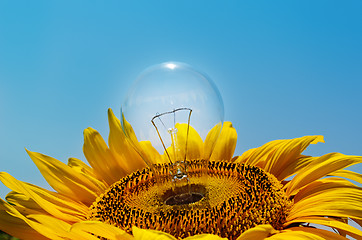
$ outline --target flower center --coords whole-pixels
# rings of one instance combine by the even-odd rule
[[[130,233],[133,225],[141,228],[158,230],[166,232],[178,238],[184,238],[188,236],[205,233],[213,234],[230,239],[235,239],[244,231],[260,224],[270,224],[276,229],[281,229],[292,203],[286,196],[281,183],[272,175],[257,167],[248,165],[223,162],[209,162],[207,179],[200,177],[197,161],[193,161],[189,163],[191,167],[189,173],[191,198],[180,204],[175,204],[172,193],[172,182],[165,182],[161,185],[156,183],[155,178],[149,168],[135,172],[115,183],[90,206],[89,220],[96,220],[108,223],[121,228]],[[162,165],[164,174],[168,172],[168,165]]]

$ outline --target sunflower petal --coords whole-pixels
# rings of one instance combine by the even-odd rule
[[[24,194],[13,191],[10,191],[6,196],[6,201],[11,204],[17,206],[17,205],[21,205],[26,207],[30,209],[39,210],[39,211],[43,209],[34,201]]]
[[[308,156],[300,155],[296,160],[281,170],[281,171],[278,176],[279,181],[280,180],[283,180],[291,176],[296,174],[302,170],[308,165],[316,159],[316,157],[312,157]]]
[[[211,155],[210,160],[215,161],[229,161],[232,159],[235,149],[237,141],[237,133],[231,122],[224,122],[220,135],[213,150]]]
[[[291,240],[289,239],[298,240],[307,240],[305,239],[314,240],[348,240],[348,239],[335,233],[326,230],[318,229],[310,227],[293,227],[283,231],[270,237],[265,239],[272,240]]]
[[[265,239],[273,234],[276,234],[278,231],[274,229],[271,225],[259,225],[255,227],[250,229],[249,229],[240,235],[237,239],[238,240],[252,240],[256,239],[261,240]]]
[[[150,141],[140,141],[139,143],[142,149],[146,152],[147,152],[147,157],[148,155],[149,159],[153,159],[151,161],[154,163],[166,163],[158,152],[152,145]],[[144,164],[145,166],[147,165],[145,164]]]
[[[80,174],[69,166],[55,159],[45,155],[39,153],[33,152],[27,150],[27,152],[40,171],[43,176],[52,188],[58,192],[65,195],[74,200],[83,202],[89,204],[93,202],[96,198],[102,191],[88,179],[84,176]]]
[[[168,147],[162,156],[162,161],[166,163],[167,162],[173,162],[174,159],[184,159],[186,156],[186,159],[200,159],[203,155],[203,143],[202,139],[195,129],[187,124],[181,123],[177,123],[175,127],[177,128],[177,144],[176,146],[178,150],[176,153],[178,158],[175,158],[175,153],[173,147],[171,146]],[[186,155],[185,153],[186,150]]]
[[[256,150],[257,152],[257,148],[253,148],[251,149],[250,149],[246,151],[240,156],[236,157],[237,158],[233,161],[236,163],[242,163],[244,164],[248,162],[251,162],[250,158],[253,154]]]
[[[300,158],[300,154],[307,148],[309,144],[315,144],[319,142],[324,142],[323,136],[305,136],[305,137],[283,140],[277,140],[269,142],[258,148],[252,149],[246,152],[237,159],[236,162],[242,162],[246,164],[258,166],[271,173],[275,176],[280,180],[284,180],[285,176],[289,176],[293,174],[292,172],[286,172],[285,169],[289,169],[290,171],[294,171],[295,165],[299,162],[295,160]]]
[[[186,159],[200,159],[203,155],[203,141],[202,139],[195,129],[187,124],[182,124],[178,123],[177,122],[176,127],[178,129],[177,136],[178,147],[180,148],[180,152],[181,156],[185,156],[185,148],[187,152],[187,154]]]
[[[123,130],[119,119],[115,117],[112,110],[110,108],[108,111],[108,118],[110,130],[108,141],[110,150],[114,153],[118,160],[125,164],[125,167],[129,173],[133,172],[139,169],[146,167],[145,163],[141,157],[134,149],[127,140]],[[129,160],[132,159],[132,161]]]
[[[362,239],[362,231],[355,228],[345,223],[336,220],[331,218],[319,217],[311,216],[313,217],[304,217],[288,222],[288,224],[295,222],[301,222],[317,224],[323,225],[347,232],[348,235],[357,239]]]
[[[362,163],[362,157],[358,156],[351,156],[345,155],[338,153],[331,153],[315,159],[301,171],[291,180],[287,189],[286,190],[286,194],[289,195],[295,194],[299,189],[308,184],[327,175],[336,171],[352,165],[358,163]]]
[[[315,196],[322,193],[328,193],[328,191],[338,188],[348,188],[359,189],[354,184],[347,180],[339,178],[335,178],[329,177],[331,178],[328,178],[317,180],[311,183],[302,189],[293,197],[294,203],[298,203],[300,201],[309,198],[307,197]]]
[[[204,154],[202,158],[205,159],[209,160],[211,156],[220,134],[221,129],[222,125],[220,124],[216,124],[209,132],[206,137],[204,144]]]
[[[0,199],[0,229],[4,231],[13,236],[20,238],[24,240],[43,239],[47,239],[62,240],[50,229],[37,222],[31,220],[27,218],[20,213],[12,206],[4,201],[5,200]]]
[[[133,225],[132,230],[133,234],[135,238],[135,240],[151,240],[149,239],[156,240],[176,240],[176,238],[164,232],[153,230],[145,229],[141,229],[134,226]]]
[[[19,181],[7,173],[1,171],[0,176],[0,181],[2,181],[4,185],[16,192],[23,194],[30,199],[31,199],[37,204],[45,211],[54,216],[65,221],[76,222],[84,218],[88,209],[85,205],[74,201],[60,194],[51,192],[49,191],[33,185]]]
[[[238,158],[237,162],[242,162],[249,165],[259,166],[263,168],[264,168],[264,164],[262,167],[259,163],[261,162],[265,163],[269,156],[271,154],[275,151],[276,147],[276,146],[280,145],[283,141],[289,141],[287,140],[276,140],[269,142],[260,147],[248,150]]]
[[[99,133],[95,130],[91,128],[87,128],[84,132],[84,139],[83,152],[89,163],[95,171],[96,174],[99,179],[104,179],[106,183],[110,185],[117,181],[121,178],[128,174],[128,173],[115,157],[114,155],[107,146],[105,142]]]
[[[311,144],[315,144],[319,142],[324,142],[323,136],[304,136],[306,137],[292,139],[283,141],[278,145],[272,155],[267,159],[266,163],[265,170],[271,173],[275,176],[280,180],[282,180],[280,177],[281,172],[290,165],[294,165],[296,161],[302,152]]]
[[[17,217],[18,214],[21,215],[14,207],[4,201],[4,200],[0,199],[0,230],[1,230],[11,235],[20,239],[27,240],[39,239],[40,240],[44,240],[49,239],[40,234],[30,226],[22,218]]]
[[[68,161],[68,166],[69,166],[78,172],[79,172],[92,177],[95,178],[96,178],[96,175],[94,174],[94,170],[85,163],[82,161],[76,158],[69,158]]]
[[[43,227],[46,227],[53,230],[56,235],[62,239],[93,240],[98,240],[98,238],[92,235],[82,231],[77,230],[75,231],[71,231],[71,227],[72,225],[70,224],[48,215],[29,215],[28,218],[33,219],[40,223]]]
[[[162,155],[160,158],[158,157],[155,158],[153,150],[151,153],[149,153],[148,144],[141,144],[138,140],[136,135],[130,123],[128,123],[124,116],[123,114],[122,117],[123,129],[125,134],[128,138],[132,145],[134,149],[141,157],[146,164],[146,165],[150,166],[158,163],[157,160],[161,160]],[[146,149],[143,148],[146,147]]]
[[[330,174],[332,176],[336,176],[346,178],[352,180],[361,184],[362,184],[362,174],[347,170],[338,170]]]
[[[295,220],[302,217],[317,216],[327,216],[345,218],[351,218],[362,219],[362,207],[361,203],[362,195],[362,189],[345,180],[336,178],[338,179],[325,179],[313,182],[297,193],[294,198],[295,202],[290,211],[287,217],[287,221]]]
[[[108,184],[101,179],[98,179],[96,175],[94,173],[93,169],[86,164],[82,161],[78,159],[74,158],[69,158],[68,161],[68,166],[69,166],[73,169],[78,172],[85,177],[94,184],[94,185],[99,191],[100,192],[104,192],[105,188],[106,190],[108,186]]]
[[[227,240],[227,238],[222,238],[216,235],[208,234],[200,234],[198,235],[191,236],[189,237],[183,239],[185,240]]]
[[[6,195],[6,201],[12,205],[20,212],[24,215],[33,214],[40,214],[40,213],[44,214],[46,213],[36,202],[25,195],[23,194],[12,191]]]
[[[97,221],[81,221],[83,222],[76,223],[72,225],[71,232],[74,231],[82,231],[90,233],[96,236],[102,237],[107,239],[116,240],[130,240],[135,238],[121,229],[105,223]]]

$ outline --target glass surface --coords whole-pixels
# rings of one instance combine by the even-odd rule
[[[177,135],[176,123],[190,124],[191,127],[197,131],[203,141],[205,140],[208,133],[214,126],[222,124],[224,113],[223,102],[219,92],[214,83],[205,75],[185,63],[175,62],[166,62],[148,68],[141,73],[134,83],[128,93],[121,110],[123,116],[126,121],[131,124],[138,141],[150,141],[153,147],[162,155],[165,151],[165,147],[167,148],[173,145],[173,133]]]
[[[206,184],[207,180],[208,161],[221,130],[224,112],[222,99],[214,83],[206,76],[185,63],[173,62],[166,62],[146,69],[139,76],[128,93],[121,110],[122,126],[126,136],[130,143],[152,170],[156,177],[158,184],[164,184],[171,181],[172,189],[164,203],[171,205],[178,205],[198,201],[203,197],[203,193],[191,191],[190,177],[195,177],[195,172],[191,174],[190,165],[192,160],[197,160],[197,178]],[[168,163],[166,170],[156,164],[161,162]],[[158,154],[152,154],[156,151],[162,156],[161,160]],[[161,195],[165,196],[165,193],[158,193]]]

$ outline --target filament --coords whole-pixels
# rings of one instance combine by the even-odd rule
[[[170,133],[171,137],[171,139],[174,156],[175,161],[177,161],[177,157],[178,155],[176,150],[179,147],[177,141],[177,132],[175,132],[176,128],[175,129],[176,123],[176,112],[185,110],[189,111],[186,138],[184,159],[182,160],[186,161],[188,143],[189,129],[191,119],[192,109],[190,108],[178,108],[171,111],[166,112],[162,113],[157,113],[151,120],[152,123],[156,130],[165,152],[170,163],[174,163],[173,162],[169,153],[162,138],[158,128],[156,124],[155,123],[155,119],[158,119],[166,130],[166,131]],[[167,128],[161,118],[162,116],[172,114],[174,115],[173,124],[172,128]]]

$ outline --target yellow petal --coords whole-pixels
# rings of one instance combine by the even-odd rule
[[[13,236],[18,237],[24,240],[42,239],[63,240],[57,236],[53,230],[35,221],[33,221],[27,218],[20,213],[12,206],[1,199],[0,200],[0,229],[12,235]]]
[[[74,222],[84,219],[88,209],[86,205],[74,201],[60,194],[52,192],[30,184],[17,180],[13,177],[5,172],[0,172],[0,181],[6,186],[16,192],[24,194],[27,198],[31,199],[45,211],[54,216],[65,221]]]
[[[235,149],[237,141],[237,133],[235,129],[233,127],[231,122],[224,122],[220,135],[212,152],[212,154],[210,160],[215,161],[229,161],[232,159]],[[206,141],[205,144],[207,144]]]
[[[267,159],[266,163],[265,170],[271,173],[275,176],[280,180],[279,175],[286,167],[290,165],[294,165],[296,161],[302,152],[311,144],[315,144],[319,142],[324,142],[323,136],[306,136],[301,138],[292,139],[288,141],[283,141],[275,150],[271,156]]]
[[[43,176],[52,188],[58,192],[65,195],[74,200],[83,202],[89,204],[91,204],[102,191],[88,179],[67,165],[55,159],[45,155],[39,153],[33,152],[27,150],[27,152],[40,171]]]
[[[356,189],[356,187],[354,184],[347,180],[339,178],[334,178],[330,177],[332,178],[328,178],[317,180],[311,183],[302,189],[293,197],[294,203],[296,203],[300,201],[309,197],[316,196],[319,194],[324,193],[328,193],[328,191],[338,189],[336,188],[341,188],[341,191],[343,188],[352,189]]]
[[[6,201],[12,205],[19,211],[24,215],[33,214],[44,214],[46,213],[36,202],[25,195],[23,194],[12,191],[6,195]]]
[[[293,205],[287,217],[287,221],[291,221],[302,217],[317,216],[327,216],[343,218],[351,218],[362,219],[362,207],[361,203],[362,195],[362,189],[345,180],[336,178],[338,179],[325,179],[313,182],[300,191],[294,198],[295,203]]]
[[[286,172],[285,169],[290,169],[292,172],[298,164],[298,159],[300,158],[300,154],[304,151],[309,144],[315,144],[319,142],[324,142],[323,136],[305,136],[305,137],[283,140],[277,140],[269,142],[258,148],[248,151],[238,158],[236,162],[243,162],[246,164],[258,166],[273,174],[275,176],[280,180],[283,180],[285,177],[294,174],[291,172]]]
[[[345,223],[336,220],[331,218],[320,217],[316,217],[314,216],[312,217],[304,217],[296,219],[290,222],[288,222],[288,224],[296,222],[301,222],[318,224],[323,225],[347,232],[348,235],[357,239],[362,239],[362,231],[359,230]]]
[[[220,124],[216,124],[209,132],[206,137],[204,144],[204,154],[203,159],[208,160],[209,160],[211,156],[215,146],[216,146],[217,140],[220,134],[222,125]]]
[[[237,239],[238,240],[261,240],[265,239],[273,234],[277,233],[278,231],[274,229],[271,225],[259,225],[255,227],[250,229],[249,229],[240,235]]]
[[[146,152],[149,159],[151,159],[151,162],[156,163],[167,163],[164,160],[158,152],[152,145],[150,141],[140,141],[139,143],[142,149]],[[146,165],[145,163],[144,165]]]
[[[20,216],[20,213],[12,206],[1,199],[0,200],[0,230],[4,231],[11,235],[20,239],[27,240],[39,239],[40,240],[44,240],[49,239],[40,234],[30,226],[21,218],[17,217],[18,213]]]
[[[286,166],[282,169],[281,170],[278,176],[279,181],[280,180],[283,180],[291,176],[296,174],[302,170],[314,160],[317,158],[308,156],[300,155],[295,161],[291,161],[289,165]]]
[[[96,192],[104,192],[109,186],[105,181],[104,183],[103,179],[98,179],[96,175],[94,174],[94,170],[82,161],[78,159],[74,158],[69,158],[68,161],[68,166],[69,166],[73,169],[78,172],[85,177],[94,184],[95,187],[96,185],[96,189],[100,189]]]
[[[291,195],[296,193],[299,189],[308,184],[316,180],[336,171],[357,163],[362,163],[362,157],[358,156],[349,156],[337,153],[331,153],[315,159],[301,171],[291,180],[287,189],[286,190],[287,195]]]
[[[165,152],[162,156],[163,162],[172,162],[176,161],[175,159],[183,161],[185,158],[189,160],[201,159],[203,155],[203,142],[201,138],[195,129],[187,124],[176,123],[175,127],[177,128],[177,143],[175,149],[178,152],[174,152],[174,148],[171,146],[168,147]],[[177,158],[174,157],[176,153]]]
[[[135,240],[176,240],[176,238],[164,232],[153,230],[145,229],[141,229],[137,227],[133,226],[132,229],[132,230]]]
[[[122,115],[123,129],[125,134],[128,138],[130,144],[134,149],[141,157],[145,163],[149,166],[159,163],[156,161],[160,160],[162,161],[161,157],[155,157],[155,152],[149,152],[148,144],[140,144],[134,131],[130,123],[125,119],[124,115]],[[143,148],[146,147],[145,149]]]
[[[97,177],[94,172],[94,170],[85,163],[82,161],[76,158],[69,158],[68,161],[68,166],[72,168],[77,171],[77,172],[82,173],[93,178],[95,178]]]
[[[30,215],[26,217],[30,218],[28,219],[33,219],[40,223],[43,227],[51,229],[56,235],[62,239],[68,239],[87,240],[96,240],[100,239],[88,233],[79,230],[71,231],[71,224],[65,222],[50,216],[46,215]]]
[[[244,162],[245,164],[257,166],[259,162],[266,162],[267,159],[269,159],[269,155],[273,154],[273,153],[277,148],[277,147],[283,143],[283,141],[290,141],[288,140],[276,140],[269,142],[260,147],[253,149],[247,151],[239,157],[238,161],[240,162]]]
[[[180,153],[183,158],[185,155],[185,150],[187,151],[186,158],[192,160],[196,159],[200,159],[203,155],[203,141],[200,136],[197,132],[192,126],[188,126],[188,124],[182,124],[176,123],[176,127],[178,130],[177,135],[177,139],[180,150]]]
[[[362,184],[362,174],[357,173],[352,171],[346,170],[338,170],[330,174],[332,176],[336,176],[346,178],[352,180],[361,184]]]
[[[102,237],[107,239],[116,240],[129,240],[134,239],[134,237],[123,230],[114,226],[102,222],[96,221],[82,221],[84,222],[74,223],[71,229],[71,232],[76,231],[82,231],[90,233],[96,236]]]
[[[110,185],[117,181],[121,178],[125,176],[129,173],[120,162],[116,159],[114,155],[110,150],[101,136],[98,132],[91,128],[87,128],[84,132],[84,142],[83,151],[85,156],[90,164],[94,170],[96,174],[98,179],[104,179],[106,183]]]
[[[185,240],[227,240],[227,238],[222,238],[216,235],[208,234],[200,234],[198,235],[191,236],[189,237],[183,239]]]
[[[256,150],[257,152],[257,148],[254,148],[250,149],[246,151],[240,156],[237,157],[234,162],[237,163],[242,163],[244,164],[248,162],[249,163],[253,161],[249,159],[251,158],[251,157]]]
[[[289,239],[298,240],[307,240],[305,239],[312,240],[348,240],[348,239],[335,233],[325,230],[309,227],[294,227],[283,231],[268,238],[266,239],[271,240],[291,240]]]
[[[127,140],[122,128],[120,121],[118,118],[117,119],[110,108],[108,111],[108,116],[110,131],[109,137],[108,141],[110,150],[117,156],[118,160],[124,162],[129,173],[133,172],[139,169],[146,167],[146,164],[138,153],[134,149]]]
[[[13,205],[21,205],[26,207],[30,209],[37,210],[41,211],[42,209],[35,201],[29,198],[29,197],[22,193],[14,192],[16,191],[10,191],[6,196],[6,198],[7,202]]]

